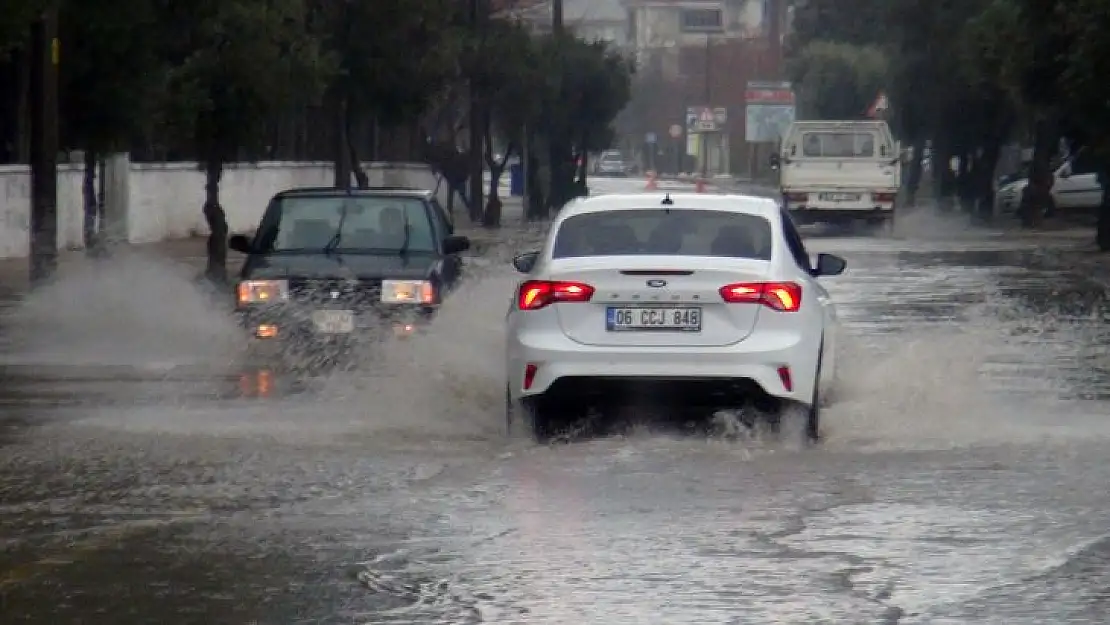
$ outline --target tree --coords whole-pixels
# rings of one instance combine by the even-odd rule
[[[206,276],[217,284],[226,282],[228,222],[220,201],[219,189],[225,163],[234,161],[246,150],[261,146],[268,120],[289,109],[318,98],[334,69],[331,60],[322,53],[306,27],[307,8],[303,0],[198,0],[189,4],[168,2],[161,9],[159,30],[169,67],[162,90],[162,130],[191,146],[206,177],[203,213],[210,230]]]
[[[556,209],[585,191],[586,152],[608,147],[613,137],[612,122],[630,100],[633,64],[603,42],[590,42],[567,35],[540,38],[540,52],[547,68],[543,102],[540,113],[545,122],[541,135],[549,147],[549,178],[547,206]]]
[[[888,83],[886,57],[881,49],[873,45],[858,45],[838,42],[814,41],[802,48],[792,60],[791,67],[792,80],[800,85],[798,107],[801,118],[832,119],[851,119],[862,118],[871,104]]]
[[[483,157],[491,175],[489,190],[482,223],[488,227],[500,226],[502,205],[499,196],[499,184],[507,162],[513,155],[521,155],[527,130],[539,124],[543,101],[543,92],[546,69],[540,49],[524,26],[513,21],[499,20],[491,22],[487,36],[483,38],[474,85],[479,91],[485,115],[483,122],[484,146]],[[506,146],[499,159],[494,157],[494,145],[497,138],[503,139]]]
[[[327,86],[327,102],[336,127],[336,185],[346,186],[353,171],[361,187],[369,184],[359,165],[360,155],[352,132],[356,125],[369,122],[373,127],[392,126],[415,122],[434,99],[458,73],[458,61],[463,39],[457,17],[459,6],[450,0],[379,0],[372,2],[346,0],[313,4],[312,26],[323,47],[338,62],[338,69]]]
[[[95,252],[98,248],[97,223],[99,205],[96,178],[100,156],[109,151],[125,150],[146,130],[153,111],[157,78],[162,72],[156,53],[158,44],[156,8],[151,0],[122,0],[109,4],[95,0],[68,0],[60,12],[59,34],[64,48],[64,61],[60,67],[60,110],[63,146],[84,151],[85,249]]]
[[[1105,79],[1110,68],[1110,40],[1106,35],[1110,22],[1110,6],[1098,0],[1071,0],[1060,3],[1058,15],[1070,36],[1070,45],[1064,58],[1065,68],[1059,79],[1064,97],[1064,105],[1069,112],[1075,127],[1081,129],[1083,143],[1087,149],[1094,153],[1100,165],[1099,182],[1103,189],[1110,188],[1110,113],[1105,105],[1110,99],[1110,86]],[[1100,250],[1110,252],[1110,194],[1104,191],[1097,221],[1096,241]]]

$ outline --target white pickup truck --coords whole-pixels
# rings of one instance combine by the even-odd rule
[[[860,221],[892,227],[897,197],[901,183],[901,158],[899,145],[894,141],[888,126],[884,121],[797,121],[792,124],[784,137],[779,153],[772,158],[772,165],[778,168],[784,206],[799,224],[818,223],[844,223]]]

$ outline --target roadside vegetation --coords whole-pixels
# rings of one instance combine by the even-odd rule
[[[964,0],[958,3],[927,0],[799,0],[795,6],[794,30],[789,41],[791,72],[800,89],[800,113],[818,117],[862,116],[882,88],[891,101],[890,122],[905,145],[912,146],[914,159],[907,170],[907,188],[912,198],[922,186],[922,158],[926,145],[931,146],[932,186],[942,207],[960,206],[969,211],[991,209],[995,169],[1005,145],[1016,142],[1033,147],[1029,185],[1022,201],[1023,224],[1035,228],[1048,202],[1053,178],[1051,166],[1063,139],[1072,153],[1083,147],[1099,160],[1104,188],[1110,181],[1110,92],[1110,6],[1105,0]],[[1105,194],[1099,214],[1097,241],[1102,250],[1110,252],[1110,194]],[[956,173],[943,166],[954,156],[961,163]]]
[[[612,122],[630,97],[631,63],[603,44],[587,42],[567,34],[538,36],[513,19],[497,17],[513,3],[478,2],[479,14],[458,0],[113,0],[58,0],[60,137],[63,151],[83,151],[90,166],[110,152],[129,151],[135,161],[196,161],[206,175],[206,201],[202,209],[212,231],[209,274],[216,278],[225,270],[227,226],[220,200],[220,180],[226,163],[268,160],[334,161],[337,185],[367,185],[361,163],[380,160],[428,162],[461,192],[483,159],[495,178],[484,201],[469,201],[469,219],[495,228],[501,221],[497,179],[511,158],[528,158],[535,172],[530,217],[543,218],[551,208],[584,191],[587,153],[609,146]],[[14,0],[0,12],[0,162],[28,163],[30,30],[49,0]],[[95,166],[87,167],[86,202],[89,211],[96,209]],[[480,137],[480,145],[468,144],[468,136]]]

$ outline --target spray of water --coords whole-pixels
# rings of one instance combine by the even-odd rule
[[[234,361],[242,347],[242,336],[231,319],[199,285],[191,269],[155,256],[131,251],[121,251],[110,259],[70,267],[57,281],[30,294],[2,320],[11,339],[4,358],[11,364],[88,366],[124,366],[155,369],[166,369],[181,365],[221,366]]]

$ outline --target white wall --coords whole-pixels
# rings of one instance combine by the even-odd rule
[[[132,243],[148,243],[209,233],[200,210],[204,200],[204,177],[195,164],[189,163],[130,164],[128,176],[126,206],[127,238]],[[255,164],[234,164],[226,169],[221,186],[221,198],[232,232],[249,232],[255,228],[272,195],[288,188],[333,185],[333,171],[330,163],[263,162]],[[27,166],[0,166],[0,258],[18,258],[28,256],[30,209],[30,172]],[[60,249],[81,249],[83,241],[83,212],[81,188],[84,167],[77,165],[60,165],[58,173],[58,244]],[[372,163],[367,165],[372,184],[435,189],[436,180],[425,165]],[[446,203],[446,183],[439,190],[440,201]]]

